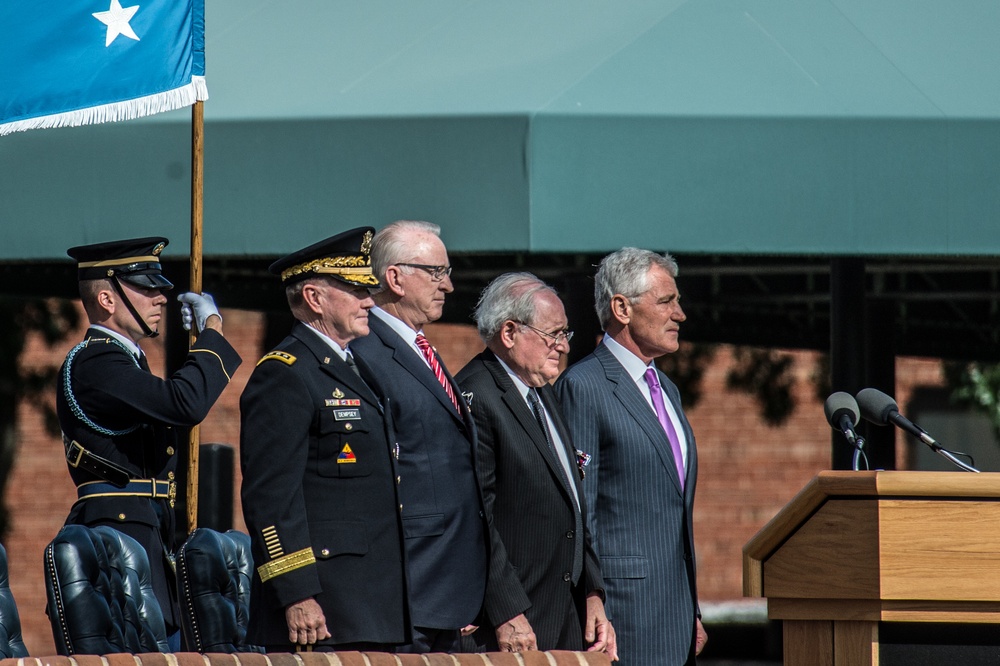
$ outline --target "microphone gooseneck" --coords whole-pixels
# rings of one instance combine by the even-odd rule
[[[927,445],[934,451],[965,471],[980,472],[975,467],[960,460],[956,456],[941,445],[923,429],[900,414],[897,404],[893,398],[875,388],[865,388],[858,393],[856,399],[862,417],[866,420],[877,425],[887,425],[891,424],[907,432]]]

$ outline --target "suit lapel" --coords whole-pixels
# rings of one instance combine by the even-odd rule
[[[370,315],[369,320],[369,326],[372,334],[376,335],[386,346],[393,350],[393,359],[416,379],[458,420],[464,425],[468,423],[465,408],[462,414],[458,413],[444,389],[439,383],[427,364],[417,355],[417,351],[409,346],[395,331],[375,315]],[[460,389],[442,362],[441,366],[456,395],[459,399],[460,407],[462,402]]]
[[[671,479],[678,493],[682,491],[669,441],[654,412],[637,386],[611,351],[603,344],[599,344],[595,353],[604,368],[607,379],[615,385],[614,393],[616,397],[650,441],[668,475]]]
[[[482,354],[483,363],[492,376],[502,394],[502,399],[512,416],[525,431],[529,439],[555,478],[559,479],[562,492],[572,501],[572,495],[564,480],[562,465],[549,445],[538,421],[506,371],[491,352],[487,351]],[[550,404],[543,398],[546,409],[551,409]],[[569,441],[559,432],[564,442]]]
[[[539,388],[539,393],[552,421],[555,425],[568,457],[571,477],[568,481],[576,486],[577,497],[584,497],[580,481],[579,471],[576,467],[576,450],[572,443],[568,428],[563,419],[560,406],[555,396],[554,389],[549,385]]]

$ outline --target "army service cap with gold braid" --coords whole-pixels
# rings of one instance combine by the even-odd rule
[[[174,285],[163,276],[159,255],[169,242],[165,237],[147,237],[142,238],[112,241],[74,247],[67,250],[67,254],[78,262],[78,278],[80,281],[115,277],[140,288],[170,290]]]
[[[271,264],[269,268],[270,272],[281,277],[282,283],[286,285],[320,275],[327,275],[351,285],[373,288],[379,287],[379,282],[372,272],[370,254],[374,228],[370,227],[359,227],[336,235],[297,251]]]

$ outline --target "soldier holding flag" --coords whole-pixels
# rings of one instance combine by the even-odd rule
[[[159,256],[168,241],[164,238],[152,237],[102,243],[72,248],[67,253],[77,260],[81,299],[90,323],[85,339],[70,351],[60,372],[57,394],[57,410],[71,476],[79,496],[67,519],[67,524],[108,525],[136,539],[149,554],[153,587],[163,613],[168,635],[175,634],[180,626],[171,558],[174,543],[175,473],[180,442],[176,429],[200,424],[229,382],[242,360],[222,335],[222,319],[210,295],[189,293],[179,295],[186,327],[194,324],[200,333],[183,366],[165,380],[152,374],[139,343],[145,338],[158,335],[171,282],[163,276]]]

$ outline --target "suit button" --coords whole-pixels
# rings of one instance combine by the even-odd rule
[[[401,476],[397,475],[396,480],[397,485],[399,485],[401,481]]]
[[[122,513],[120,513],[119,515],[118,513],[118,518],[120,521],[124,521],[126,518],[126,514]]]
[[[566,538],[571,539],[573,539],[575,535],[573,530],[567,531]]]
[[[174,472],[170,471],[172,472],[168,472],[167,476],[169,480],[174,480],[175,476]]]
[[[401,513],[403,509],[403,505],[401,504],[399,504],[399,510]]]
[[[346,423],[345,426],[345,430],[351,431],[353,428],[352,424],[348,423]]]
[[[167,455],[169,456],[173,456],[175,452],[174,447],[170,446],[168,446],[166,450]]]
[[[571,582],[572,578],[572,577],[571,573],[567,572],[563,574],[563,580],[566,582]]]
[[[329,549],[325,548],[321,549],[321,556],[325,557],[329,557],[330,553]]]

